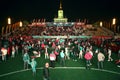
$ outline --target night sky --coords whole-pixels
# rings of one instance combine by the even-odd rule
[[[53,21],[53,18],[57,16],[57,12],[59,8],[59,0],[0,0],[0,24],[5,23],[7,18],[10,17],[15,21],[20,20],[31,20],[35,18],[39,19],[40,18],[46,18],[47,21]],[[120,7],[119,0],[62,0],[63,8],[64,12],[64,16],[68,18],[70,22],[71,21],[74,21],[79,18],[82,19],[86,18],[89,19],[97,20],[98,19],[109,19],[114,17],[119,18],[120,18]]]

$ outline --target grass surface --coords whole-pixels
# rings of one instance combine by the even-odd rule
[[[50,80],[120,80],[120,74],[111,73],[99,70],[95,70],[91,69],[92,70],[80,69],[76,68],[76,69],[58,68],[50,68]],[[23,63],[22,56],[23,55],[19,54],[14,58],[7,58],[9,59],[5,62],[0,62],[0,75],[2,75],[8,73],[16,71],[23,70]],[[1,80],[43,80],[42,73],[42,69],[37,69],[37,73],[36,76],[33,76],[32,73],[30,66],[29,67],[30,70],[28,70],[12,74],[4,76],[1,76],[0,79]],[[85,68],[85,60],[83,59],[79,60],[79,58],[76,62],[71,59],[70,60],[66,60],[65,68],[66,67],[81,67]],[[104,64],[104,69],[107,70],[108,70],[120,73],[120,68],[119,68],[116,66],[114,61],[110,62],[107,61],[107,59],[106,57]],[[37,68],[42,68],[44,66],[45,62],[49,62],[49,60],[46,60],[44,59],[44,55],[41,56],[43,57],[37,58],[36,57],[37,64]],[[97,68],[97,60],[96,55],[93,57],[92,64],[91,68]],[[60,62],[56,62],[56,67],[60,67],[62,66],[58,63]],[[113,54],[113,56],[115,59],[117,55],[115,54]]]

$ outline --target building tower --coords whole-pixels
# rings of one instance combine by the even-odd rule
[[[54,18],[54,22],[64,22],[62,23],[67,22],[68,19],[66,18],[64,18],[64,13],[62,9],[62,1],[60,0],[60,6],[58,12],[58,17],[56,18]]]

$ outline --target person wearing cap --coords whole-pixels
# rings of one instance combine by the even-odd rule
[[[33,75],[34,77],[36,74],[36,70],[37,62],[35,61],[35,57],[32,57],[32,61],[30,62],[29,63],[32,69]]]
[[[47,63],[49,62],[45,63],[45,67],[43,69],[43,80],[49,80],[50,75],[49,74],[49,63]]]

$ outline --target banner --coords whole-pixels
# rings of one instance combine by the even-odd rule
[[[36,39],[43,38],[59,38],[57,39],[62,38],[83,38],[88,39],[93,37],[91,36],[31,36]]]

